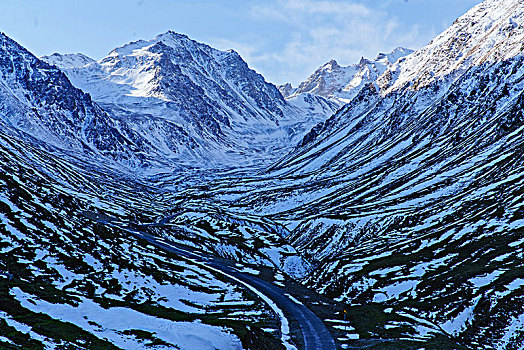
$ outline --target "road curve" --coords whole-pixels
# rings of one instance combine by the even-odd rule
[[[84,215],[104,224],[122,229],[160,248],[188,259],[216,272],[220,273],[229,278],[235,279],[254,291],[259,295],[268,299],[284,312],[285,318],[294,320],[299,325],[302,336],[302,345],[301,349],[308,350],[336,350],[336,346],[332,336],[322,321],[310,310],[306,306],[291,299],[284,290],[269,282],[261,279],[251,274],[242,272],[229,265],[222,262],[216,257],[211,255],[202,256],[189,251],[174,243],[166,241],[164,239],[149,235],[145,233],[130,227],[123,227],[108,220],[101,220],[93,215]],[[271,308],[275,311],[275,307],[268,303]]]
[[[303,350],[337,350],[332,336],[322,321],[310,310],[305,306],[294,301],[287,295],[285,291],[273,284],[248,273],[244,273],[234,268],[219,261],[211,255],[204,257],[188,251],[169,242],[164,241],[155,237],[139,232],[133,230],[133,234],[160,248],[186,258],[190,259],[221,273],[228,277],[233,277],[250,286],[271,300],[279,308],[284,311],[286,318],[295,320],[299,325],[303,340]]]

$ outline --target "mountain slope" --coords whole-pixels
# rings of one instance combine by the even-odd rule
[[[38,59],[18,44],[2,33],[0,37],[0,118],[6,126],[3,130],[10,133],[22,132],[29,139],[76,153],[97,158],[103,156],[123,164],[140,164],[140,156],[135,153],[133,143],[117,131],[107,114],[91,100],[90,96],[73,86],[62,71]]]
[[[249,348],[254,343],[278,350],[280,343],[270,334],[278,327],[269,308],[248,291],[218,276],[194,262],[156,248],[118,227],[110,227],[94,221],[93,217],[111,217],[128,222],[132,217],[149,218],[158,208],[147,201],[155,192],[150,188],[107,169],[83,168],[64,159],[35,148],[22,140],[0,133],[0,349],[76,348],[118,349],[183,348],[228,349]]]
[[[452,26],[434,39],[429,44],[401,62],[397,62],[389,71],[379,79],[378,84],[382,90],[386,93],[402,87],[407,84],[414,89],[425,86],[442,78],[458,77],[470,67],[492,62],[502,61],[513,57],[523,51],[524,27],[524,4],[517,0],[487,0],[476,6],[454,22]]]

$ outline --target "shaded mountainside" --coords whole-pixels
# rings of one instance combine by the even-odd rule
[[[18,44],[3,34],[0,34],[0,114],[2,122],[6,125],[3,132],[26,133],[31,138],[36,139],[44,143],[94,157],[105,156],[114,161],[119,161],[126,164],[140,163],[140,155],[134,152],[134,144],[117,130],[106,113],[92,101],[89,95],[74,87],[62,71],[38,59]]]
[[[152,201],[159,192],[118,173],[68,161],[66,155],[56,156],[35,148],[21,140],[0,132],[0,349],[36,349],[57,347],[74,348],[123,349],[169,348],[277,349],[281,346],[277,336],[280,326],[273,313],[260,299],[248,290],[206,269],[202,265],[161,250],[131,234],[126,227],[135,227],[139,224],[150,223],[166,208]],[[210,242],[220,240],[222,249],[229,252],[237,245],[249,250],[240,255],[247,262],[250,254],[264,256],[242,241],[250,234],[228,239],[209,231],[203,239],[194,233],[181,234],[174,224],[144,230],[175,242],[178,236],[195,251],[205,251]],[[101,224],[92,218],[112,220],[114,225]],[[271,247],[274,257],[278,249],[274,241]]]

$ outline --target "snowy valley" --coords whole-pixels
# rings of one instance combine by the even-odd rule
[[[98,61],[81,54],[55,54],[39,59],[2,32],[0,42],[0,348],[13,349],[398,349],[503,350],[524,349],[524,4],[519,0],[486,0],[468,11],[426,46],[414,51],[402,48],[344,68],[332,59],[297,87],[270,84],[233,50],[221,51],[171,31],[149,40],[140,40],[118,47]]]

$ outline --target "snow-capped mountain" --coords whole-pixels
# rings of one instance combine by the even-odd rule
[[[248,68],[246,63],[234,51],[222,52],[192,41],[188,37],[169,32],[148,43],[142,42],[130,44],[115,50],[99,63],[80,54],[68,55],[55,54],[39,59],[5,35],[1,35],[0,59],[1,123],[5,125],[4,132],[25,134],[24,139],[39,142],[42,147],[53,147],[67,151],[78,157],[91,157],[94,162],[108,162],[114,166],[138,170],[147,168],[176,169],[187,163],[197,167],[228,166],[270,161],[279,150],[288,149],[302,137],[311,127],[337,110],[332,103],[314,98],[292,103],[286,102],[274,86],[265,82],[263,77]],[[63,71],[67,72],[77,85],[85,84],[99,103],[93,101],[91,95],[73,86]],[[131,68],[116,68],[125,64]]]
[[[283,85],[278,88],[286,98],[292,98],[303,93],[312,93],[329,99],[341,105],[351,101],[366,84],[373,83],[381,75],[393,64],[403,57],[412,53],[412,50],[399,47],[387,54],[381,53],[373,60],[362,58],[358,64],[346,66],[340,66],[334,59],[317,69],[307,80],[303,82],[294,90],[290,84]]]
[[[117,122],[119,131],[127,137],[142,145],[145,153],[180,163],[202,164],[227,165],[260,161],[266,161],[274,156],[274,152],[287,148],[305,134],[311,126],[331,115],[337,107],[327,102],[318,108],[308,108],[322,113],[316,114],[287,103],[274,85],[267,83],[261,75],[250,69],[245,61],[233,50],[220,51],[193,40],[182,34],[167,32],[151,40],[142,40],[125,45],[114,50],[100,61],[74,67],[69,56],[65,56],[61,59],[56,55],[43,58],[62,68],[74,85],[89,93]],[[328,110],[323,110],[325,106],[333,107]]]
[[[213,202],[240,212],[251,211],[285,226],[289,231],[287,237],[299,251],[317,262],[317,269],[306,279],[309,285],[347,303],[349,318],[361,337],[377,336],[391,343],[393,348],[418,348],[421,343],[432,349],[515,349],[523,345],[524,306],[522,262],[524,258],[524,229],[522,191],[524,184],[524,84],[524,52],[521,42],[524,7],[521,1],[498,1],[488,0],[469,11],[430,44],[388,68],[375,84],[368,85],[330,119],[314,128],[293,151],[269,169],[265,175],[236,183],[214,183]]]

